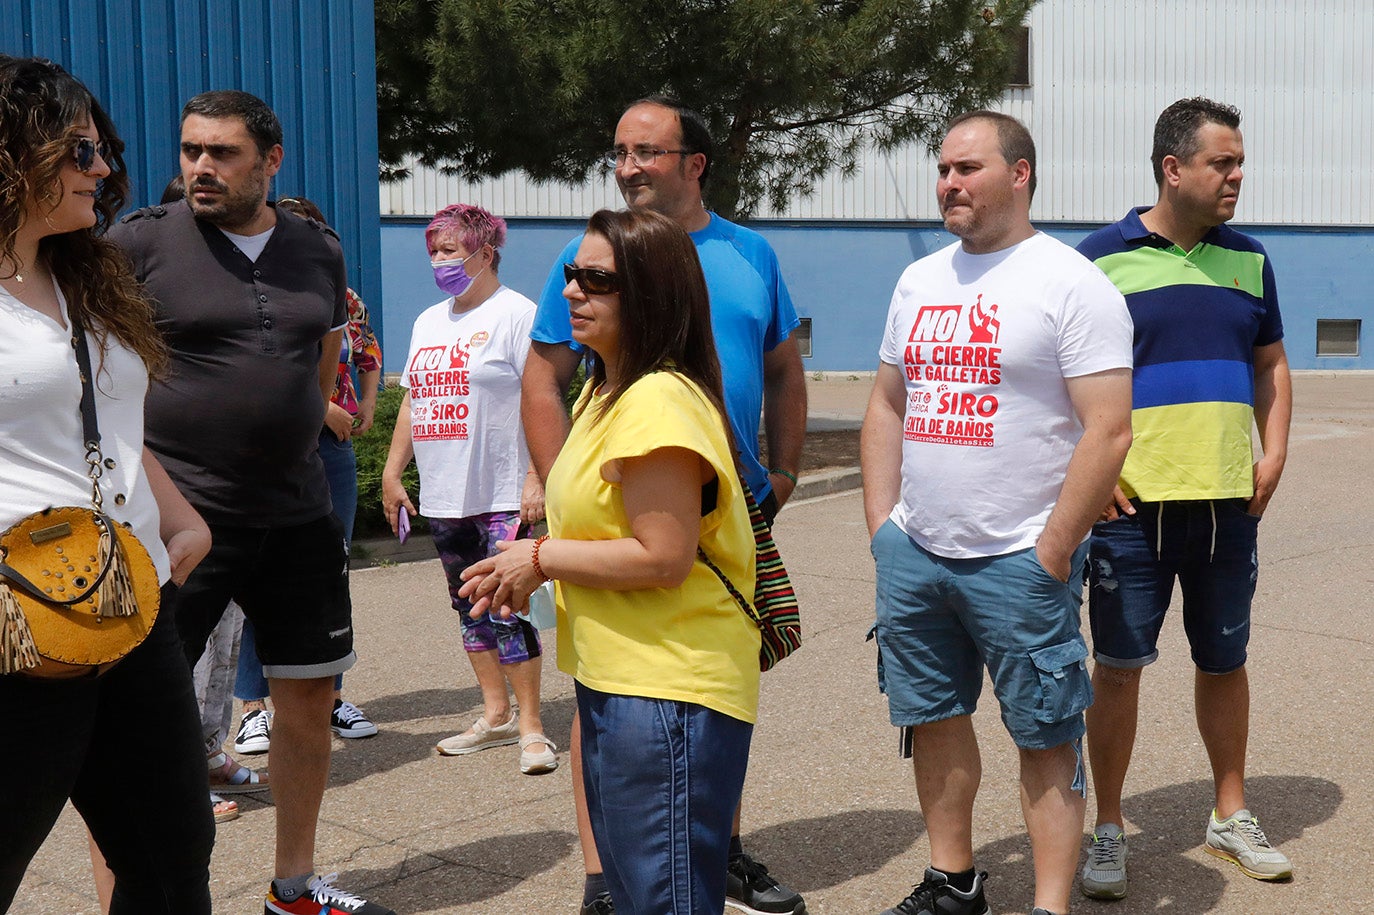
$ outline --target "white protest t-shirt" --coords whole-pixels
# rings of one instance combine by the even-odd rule
[[[461,518],[489,512],[518,510],[529,459],[520,416],[521,377],[529,349],[535,304],[527,298],[502,285],[489,299],[466,313],[454,314],[450,297],[424,311],[415,321],[406,366],[400,384],[409,390],[411,402],[411,434],[420,480],[421,515],[443,518]]]
[[[1003,555],[1035,545],[1057,499],[1071,455],[1082,433],[1064,379],[1132,366],[1132,324],[1122,296],[1101,271],[1071,248],[1040,232],[1019,244],[988,255],[968,255],[958,242],[907,267],[894,292],[879,354],[882,361],[899,367],[906,380],[901,497],[890,518],[926,550],[951,559]]]

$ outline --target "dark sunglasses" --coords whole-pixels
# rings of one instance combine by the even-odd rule
[[[619,278],[616,273],[594,268],[581,268],[569,263],[564,263],[563,268],[565,283],[575,281],[579,287],[585,294],[594,295],[603,295],[618,291],[620,287]]]
[[[95,165],[95,160],[97,155],[108,163],[110,156],[110,146],[104,141],[98,142],[87,137],[80,137],[75,141],[73,149],[76,166],[81,173],[89,173]]]

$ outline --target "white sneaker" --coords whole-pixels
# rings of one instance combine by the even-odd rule
[[[1244,873],[1259,880],[1281,880],[1292,877],[1292,865],[1287,856],[1273,847],[1260,827],[1256,818],[1246,809],[1240,810],[1224,821],[1218,821],[1215,808],[1209,819],[1205,842],[1205,851],[1234,864]]]
[[[510,720],[493,728],[484,717],[479,717],[472,726],[469,733],[462,733],[439,741],[435,748],[441,755],[452,756],[465,755],[492,747],[515,744],[520,740],[518,717],[518,710],[513,709]]]
[[[1121,899],[1127,895],[1127,881],[1126,868],[1127,846],[1123,828],[1115,824],[1103,824],[1096,827],[1092,835],[1092,844],[1088,851],[1088,859],[1082,870],[1081,892],[1090,898],[1103,899]]]
[[[238,754],[253,755],[269,752],[270,746],[271,713],[263,709],[247,712],[242,718],[234,742],[234,749]]]

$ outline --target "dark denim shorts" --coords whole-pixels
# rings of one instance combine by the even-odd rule
[[[1204,673],[1227,674],[1246,664],[1251,610],[1258,572],[1257,537],[1259,518],[1247,512],[1248,499],[1138,503],[1135,515],[1095,524],[1090,542],[1089,577],[1089,608],[1095,660],[1111,668],[1140,668],[1158,658],[1157,643],[1177,580],[1183,596],[1183,620],[1195,666]]]
[[[352,667],[355,661],[348,577],[348,554],[341,523],[332,513],[304,524],[268,529],[212,524],[212,548],[175,596],[171,606],[189,663],[192,667],[203,652],[208,637],[231,600],[236,600],[255,627],[256,648],[268,678],[307,679],[331,677]]]
[[[877,567],[877,637],[879,648],[879,686],[888,696],[891,723],[902,728],[970,714],[976,709],[986,666],[1001,706],[1003,722],[1018,747],[1046,750],[1075,740],[1084,734],[1083,712],[1092,702],[1092,689],[1086,666],[1087,648],[1079,631],[1083,565],[1087,551],[1086,542],[1074,552],[1069,583],[1060,582],[1042,567],[1033,548],[999,556],[969,559],[947,559],[924,550],[890,520],[878,530],[871,544]]]

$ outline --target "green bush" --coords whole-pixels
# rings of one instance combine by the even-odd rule
[[[397,385],[388,385],[379,393],[373,426],[366,434],[353,439],[357,462],[358,506],[354,531],[355,539],[390,536],[391,532],[382,508],[381,481],[394,428],[406,390]],[[413,461],[403,474],[403,482],[412,502],[418,505],[419,487],[418,473]],[[585,371],[579,365],[565,398],[565,404],[571,409],[585,381]],[[427,533],[429,528],[423,518],[413,519],[412,532]]]

